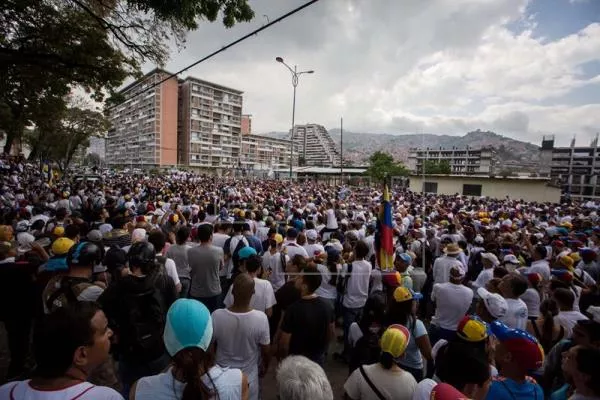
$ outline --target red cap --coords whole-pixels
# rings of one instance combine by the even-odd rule
[[[443,383],[438,383],[432,390],[430,398],[432,400],[469,400],[468,397],[449,384]]]

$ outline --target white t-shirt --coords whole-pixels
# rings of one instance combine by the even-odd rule
[[[443,256],[436,259],[433,266],[433,275],[434,283],[445,283],[449,281],[450,274],[450,270],[453,266],[457,266],[464,270],[463,264],[456,258],[447,256]]]
[[[413,395],[412,400],[430,400],[431,396],[431,392],[432,392],[434,387],[439,383],[432,379],[426,378],[417,384],[416,388]]]
[[[25,381],[11,382],[0,387],[0,399],[11,399],[11,390],[12,392],[12,397],[16,400],[61,400],[77,398],[79,400],[123,400],[123,397],[117,392],[114,389],[102,386],[96,386],[88,382],[83,382],[61,390],[51,391],[33,389],[29,384],[30,380]]]
[[[216,232],[217,233],[213,233],[212,244],[215,246],[223,248],[223,247],[225,243],[229,237],[228,235],[222,233]]]
[[[263,262],[263,267],[272,271],[269,277],[269,280],[271,283],[275,292],[285,284],[285,278],[284,267],[282,264],[282,259],[281,254],[278,250],[275,254],[271,254],[270,251],[266,251],[262,256]],[[284,255],[286,264],[290,260],[288,256]]]
[[[527,325],[528,311],[527,305],[520,299],[506,299],[507,307],[508,305],[507,311],[504,317],[498,319],[511,328],[525,330]]]
[[[493,268],[487,268],[489,269],[484,269],[481,271],[472,285],[473,285],[474,292],[476,292],[478,288],[485,287],[490,280],[493,279]]]
[[[570,338],[572,334],[572,330],[573,328],[579,320],[588,320],[588,317],[587,317],[578,311],[572,310],[574,311],[560,311],[558,315],[554,318],[555,322],[559,324],[565,328],[565,337]]]
[[[212,315],[213,327],[213,338],[216,342],[216,363],[222,367],[240,368],[248,378],[250,389],[250,400],[257,400],[259,392],[258,387],[258,365],[260,361],[261,350],[260,345],[270,345],[270,338],[269,323],[266,315],[262,312],[255,310],[245,313],[234,313],[227,309],[219,309],[214,311]]]
[[[371,270],[370,281],[371,279],[371,288],[370,292],[371,294],[378,291],[383,291],[383,286],[381,270],[376,268],[375,268]]]
[[[519,297],[526,304],[528,311],[528,318],[536,317],[535,318],[539,317],[540,313],[540,302],[541,304],[540,296],[537,290],[533,288],[528,288],[524,294]]]
[[[283,245],[283,249],[285,249],[286,253],[290,258],[290,260],[294,258],[295,255],[300,255],[304,257],[304,258],[308,258],[309,257],[307,252],[304,248],[299,245],[294,241],[286,241]]]
[[[176,265],[173,259],[167,258],[165,262],[165,269],[167,273],[168,276],[171,277],[175,285],[176,285],[180,284],[180,280],[177,272]]]
[[[323,245],[319,243],[315,243],[313,244],[307,244],[303,246],[305,250],[310,258],[314,257],[317,254],[326,252],[325,251]]]
[[[431,322],[441,328],[455,331],[459,322],[464,316],[471,305],[473,297],[473,291],[464,285],[447,282],[434,285],[431,296],[432,301],[436,301],[436,310]]]
[[[528,268],[527,272],[530,273],[538,273],[542,276],[544,280],[550,280],[551,276],[550,266],[549,265],[548,261],[544,260],[538,260],[533,262],[532,262],[531,266]]]
[[[328,267],[321,264],[317,264],[317,269],[321,274],[321,284],[315,292],[317,296],[328,299],[337,299],[337,291],[336,286],[330,284],[329,282],[331,278],[331,274]],[[338,264],[338,272],[340,268]]]
[[[386,399],[401,400],[411,400],[417,384],[413,376],[408,372],[403,370],[393,371],[384,369],[379,362],[375,364],[367,365],[363,366],[365,373]],[[353,399],[368,400],[378,400],[380,399],[363,377],[360,370],[356,369],[345,382],[344,388],[349,397]]]
[[[343,299],[343,306],[349,308],[360,308],[365,306],[369,294],[368,290],[371,270],[371,264],[363,259],[352,263],[352,271],[348,281],[346,292]],[[349,265],[345,264],[342,269],[342,273],[345,277]]]
[[[254,277],[255,285],[255,290],[250,302],[250,306],[255,310],[262,311],[263,313],[268,309],[273,307],[276,303],[273,288],[269,281]],[[233,298],[232,291],[233,285],[231,285],[227,294],[224,300],[225,307],[231,307],[233,304]]]

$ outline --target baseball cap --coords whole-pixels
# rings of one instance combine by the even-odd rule
[[[495,321],[490,324],[490,330],[498,340],[512,355],[514,360],[528,370],[538,369],[542,366],[544,359],[544,353],[543,349],[535,337],[523,330],[510,328],[499,321]]]
[[[408,345],[410,338],[410,334],[406,327],[398,324],[394,324],[389,326],[383,334],[380,340],[380,346],[382,352],[391,354],[395,359],[403,355]]]
[[[210,313],[204,304],[198,301],[191,299],[177,299],[168,310],[163,337],[166,349],[171,356],[174,356],[183,349],[191,347],[196,347],[206,351],[211,343],[213,332],[212,322]]]
[[[306,231],[306,238],[309,240],[317,240],[318,236],[317,231],[313,229],[311,229]]]
[[[458,337],[466,341],[471,342],[479,342],[485,340],[488,336],[488,328],[487,324],[476,316],[466,315],[458,323],[456,332]]]
[[[573,281],[574,277],[573,273],[571,271],[562,269],[552,269],[551,272],[552,276],[558,280],[563,282],[566,283],[570,283]]]
[[[277,244],[279,244],[283,242],[283,240],[284,240],[282,235],[278,233],[276,235],[275,233],[274,239]]]
[[[567,255],[565,256],[560,257],[559,262],[561,265],[570,270],[572,270],[574,266],[574,262],[573,258],[572,258]]]
[[[483,302],[488,312],[495,318],[502,318],[506,313],[508,309],[508,305],[505,299],[499,294],[490,292],[482,287],[477,290],[477,293]]]
[[[417,293],[408,288],[401,286],[399,286],[394,290],[393,295],[395,301],[398,302],[403,302],[411,300],[420,300],[424,297],[419,293]]]
[[[394,288],[402,285],[402,279],[401,274],[397,271],[393,271],[391,272],[386,272],[382,274],[383,283],[387,286],[390,287]]]
[[[489,260],[491,263],[492,261],[493,266],[497,266],[500,264],[498,259],[496,255],[490,252],[482,252],[481,254],[481,258]]]
[[[540,283],[543,279],[542,275],[538,273],[527,273],[526,276],[529,282],[534,286]]]
[[[403,252],[401,253],[397,252],[396,255],[396,257],[400,259],[405,263],[409,265],[413,264],[412,263],[412,257],[408,254]]]
[[[439,383],[432,389],[430,397],[431,400],[468,400],[469,398],[461,392],[449,384],[445,383]]]
[[[86,236],[88,240],[94,242],[98,242],[102,241],[103,237],[101,232],[100,231],[95,229],[96,230],[91,230]]]
[[[53,254],[56,255],[64,255],[68,253],[68,252],[75,243],[74,241],[68,238],[61,237],[61,238],[56,239],[52,245],[51,249]]]
[[[255,255],[257,255],[257,253],[255,249],[249,246],[246,246],[239,250],[238,255],[239,260],[243,260]]]
[[[503,257],[503,263],[511,263],[509,264],[519,265],[520,263],[516,256],[513,254],[509,254]]]
[[[65,231],[64,227],[62,226],[57,226],[53,229],[52,234],[58,237],[62,237],[64,235]]]

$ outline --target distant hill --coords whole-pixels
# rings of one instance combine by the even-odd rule
[[[343,143],[344,159],[351,161],[355,165],[364,164],[371,154],[376,151],[385,151],[391,154],[398,160],[407,162],[410,147],[428,147],[433,149],[446,148],[464,148],[468,146],[471,148],[492,147],[497,151],[499,163],[513,168],[535,169],[539,158],[539,146],[526,142],[513,139],[488,131],[477,130],[460,136],[425,134],[410,134],[404,135],[361,133],[344,131]],[[333,140],[339,147],[340,137],[340,130],[336,128],[328,130]],[[264,135],[281,138],[287,138],[288,132],[271,132]]]

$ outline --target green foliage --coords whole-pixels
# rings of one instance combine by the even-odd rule
[[[440,162],[436,162],[432,160],[425,160],[424,162],[425,174],[451,174],[451,168],[450,164],[448,160],[441,160]]]
[[[76,87],[81,88],[97,101],[102,101],[107,94],[117,103],[119,98],[113,94],[128,76],[140,77],[142,63],[162,65],[168,60],[170,42],[182,47],[188,30],[197,28],[199,20],[215,21],[221,12],[225,26],[230,27],[239,22],[252,20],[254,14],[247,0],[4,0],[0,9],[0,128],[6,132],[7,140],[4,151],[8,153],[13,142],[21,136],[25,128],[41,120],[41,114],[47,115],[45,105],[53,102],[53,108],[60,109],[60,101]]]
[[[393,157],[389,154],[381,151],[377,151],[369,157],[369,167],[364,173],[378,182],[384,182],[388,179],[394,176],[404,176],[408,175],[409,171],[402,163],[394,161]]]

